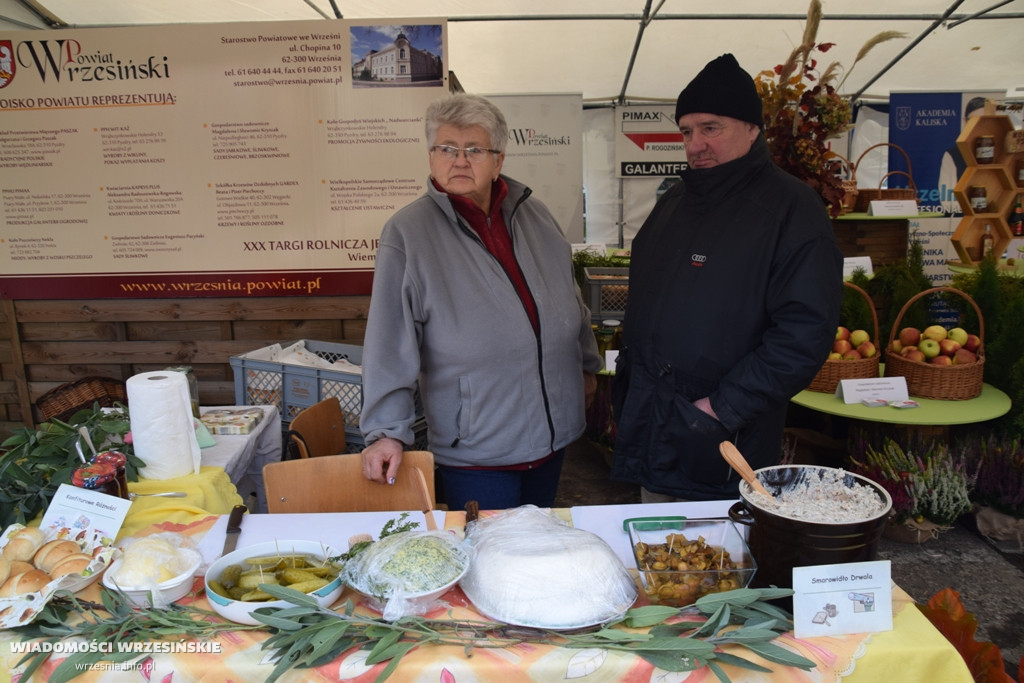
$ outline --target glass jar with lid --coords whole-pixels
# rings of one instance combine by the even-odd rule
[[[990,135],[981,135],[975,142],[974,152],[976,161],[980,164],[991,163],[995,161],[995,146],[994,137]]]
[[[987,207],[987,189],[983,186],[974,185],[969,187],[967,193],[972,211],[975,213],[982,213],[986,211]]]
[[[116,466],[109,463],[92,462],[79,467],[72,473],[71,484],[77,487],[117,497],[122,497],[117,475]]]

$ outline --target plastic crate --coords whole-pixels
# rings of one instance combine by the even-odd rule
[[[628,291],[628,267],[587,267],[583,269],[587,287],[585,293],[587,305],[591,312],[591,319],[593,323],[599,323],[607,319],[616,319],[621,321],[624,316]]]
[[[266,347],[231,357],[230,362],[234,375],[236,405],[276,405],[280,410],[282,430],[286,430],[295,416],[302,410],[326,398],[337,397],[345,416],[345,430],[348,438],[359,433],[359,421],[363,398],[361,375],[269,360],[273,347]],[[332,363],[343,358],[357,365],[362,364],[362,346],[310,340],[303,340],[307,350]]]

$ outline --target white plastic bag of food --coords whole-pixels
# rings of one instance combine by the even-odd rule
[[[369,597],[373,607],[381,611],[384,620],[393,621],[405,616],[424,614],[431,609],[439,597],[452,587],[465,572],[470,563],[469,556],[458,538],[446,531],[408,531],[390,535],[370,545],[344,566],[343,575],[345,583]]]
[[[593,533],[575,528],[535,506],[523,506],[472,522],[467,529],[466,541],[473,555],[472,565],[460,585],[479,611],[490,618],[514,625],[553,629],[572,629],[604,623],[620,616],[635,602],[639,592],[635,581],[608,544]]]

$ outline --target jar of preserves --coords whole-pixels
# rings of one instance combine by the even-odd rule
[[[125,499],[130,499],[126,473],[127,457],[122,453],[118,451],[104,451],[96,455],[91,462],[96,463],[104,463],[113,465],[115,467],[116,477],[120,491],[120,496]]]
[[[974,213],[982,213],[986,211],[987,207],[987,189],[983,186],[970,186],[967,195],[969,199],[971,208]]]
[[[76,469],[72,474],[71,483],[77,487],[98,492],[117,497],[122,497],[117,477],[116,467],[112,464],[92,462]]]
[[[974,151],[976,160],[979,164],[995,162],[995,148],[994,137],[990,135],[982,135],[976,141]]]

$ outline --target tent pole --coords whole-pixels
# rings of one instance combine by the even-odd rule
[[[867,89],[905,56],[929,35],[957,9],[962,4],[964,0],[957,0],[948,9],[903,50],[874,76],[865,83],[850,99],[852,101],[857,101]]]
[[[663,5],[665,0],[661,0],[657,8],[651,13],[651,8],[652,0],[646,0],[644,11],[639,26],[634,46],[629,61],[621,90],[617,101],[621,104],[625,104],[625,95],[631,74],[642,40],[643,34],[648,24],[653,20],[654,16]]]

